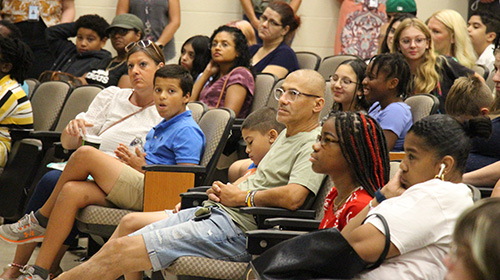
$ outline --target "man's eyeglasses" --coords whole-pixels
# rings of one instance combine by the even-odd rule
[[[311,97],[320,98],[320,96],[304,93],[293,89],[285,90],[282,88],[277,88],[274,92],[274,96],[276,100],[278,100],[284,95],[286,100],[293,102],[297,100],[298,96],[302,95],[304,96]]]
[[[329,77],[330,81],[332,84],[336,83],[340,80],[341,85],[343,88],[347,88],[349,85],[354,84],[359,84],[359,83],[349,80],[351,79],[345,78],[340,79],[340,77],[336,75],[332,75],[330,76]]]

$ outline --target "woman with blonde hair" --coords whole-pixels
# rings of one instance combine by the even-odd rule
[[[477,58],[467,31],[467,25],[462,16],[457,11],[445,9],[434,13],[426,22],[427,26],[431,31],[432,38],[435,47],[435,51],[439,54],[452,57],[461,64],[469,68],[473,67]]]
[[[413,87],[414,91],[410,94],[421,93],[429,93],[437,96],[440,102],[440,112],[445,114],[445,102],[447,94],[455,79],[462,76],[473,75],[473,71],[460,64],[450,57],[438,55],[434,52],[434,46],[429,28],[420,20],[416,18],[404,19],[395,31],[393,42],[392,52],[399,52],[403,54],[410,67],[411,73],[413,76]],[[485,79],[475,74],[481,80]]]

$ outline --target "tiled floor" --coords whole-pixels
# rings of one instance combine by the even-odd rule
[[[7,266],[12,260],[14,255],[16,246],[12,244],[7,243],[3,241],[0,241],[0,275],[3,271],[3,268]],[[81,258],[82,251],[76,251],[74,252],[80,255],[77,255],[71,252],[67,252],[64,257],[61,263],[62,270],[68,270],[78,265],[79,263],[77,260]],[[39,248],[36,248],[34,253],[31,258],[29,264],[33,264],[38,254]]]

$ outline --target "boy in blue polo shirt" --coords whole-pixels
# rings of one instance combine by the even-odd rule
[[[44,240],[36,263],[25,270],[28,275],[37,275],[33,279],[48,279],[48,263],[52,262],[61,245],[71,229],[76,213],[79,209],[91,204],[104,205],[109,201],[121,208],[137,210],[142,210],[143,204],[144,175],[142,169],[144,164],[193,165],[198,164],[203,153],[205,144],[205,138],[202,131],[193,119],[190,111],[185,108],[194,82],[188,71],[178,65],[167,65],[156,71],[154,82],[154,100],[157,111],[164,119],[148,133],[144,147],[145,153],[136,148],[135,153],[130,151],[127,146],[121,144],[115,152],[120,161],[90,146],[82,146],[72,155],[59,179],[52,195],[56,195],[57,199],[55,203],[50,200],[45,204],[51,208],[50,217],[43,217],[39,210],[33,215],[29,215],[30,221],[24,229],[20,230],[14,225],[4,225],[0,227],[0,238],[8,242],[19,244]],[[69,222],[48,224],[48,219]],[[93,177],[95,181],[86,181],[88,174]]]

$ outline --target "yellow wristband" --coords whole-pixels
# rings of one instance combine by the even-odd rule
[[[248,193],[247,194],[245,200],[245,204],[249,207],[251,207],[250,202],[250,198],[249,200],[251,192],[250,190],[246,192]]]

